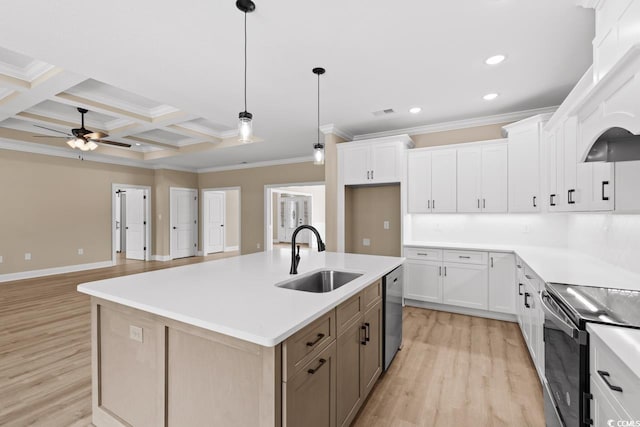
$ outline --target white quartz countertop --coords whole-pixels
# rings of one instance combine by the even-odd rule
[[[640,360],[640,330],[622,327],[589,323],[587,327],[588,332],[599,337],[626,366],[634,373],[637,378],[640,378],[640,363],[637,362]]]
[[[78,285],[78,291],[96,297],[268,347],[274,346],[403,263],[405,258],[307,251],[301,251],[301,260],[298,268],[299,276],[322,269],[329,269],[362,273],[360,277],[334,291],[326,293],[314,293],[280,288],[274,285],[292,278],[289,274],[291,252],[288,248],[137,274]]]
[[[473,250],[500,252],[514,252],[545,282],[552,282],[588,286],[634,290],[640,291],[640,274],[635,273],[606,262],[598,258],[563,248],[484,243],[420,242],[403,243],[405,247],[414,247]]]

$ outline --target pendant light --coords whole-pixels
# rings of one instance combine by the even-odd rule
[[[239,121],[238,125],[239,139],[240,142],[251,142],[252,138],[252,121],[253,115],[247,111],[247,97],[246,93],[247,89],[247,13],[252,13],[255,9],[255,5],[253,1],[249,0],[236,0],[236,7],[244,13],[244,111],[239,113]]]
[[[317,120],[318,118],[317,127],[317,141],[314,145],[314,165],[324,165],[324,160],[325,156],[324,149],[324,144],[320,142],[320,76],[326,72],[325,68],[317,67],[313,68],[312,72],[317,75],[318,79],[318,99]]]

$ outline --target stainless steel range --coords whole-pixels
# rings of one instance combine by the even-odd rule
[[[552,427],[558,426],[573,427],[589,426],[593,424],[590,418],[589,367],[589,338],[586,329],[587,322],[592,322],[627,327],[640,328],[640,292],[634,291],[553,283],[549,283],[541,294],[542,304],[545,314],[544,332],[545,352],[545,414],[547,426]]]

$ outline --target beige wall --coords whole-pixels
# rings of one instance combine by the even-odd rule
[[[262,251],[264,247],[264,185],[297,183],[312,182],[324,182],[324,169],[309,162],[264,167],[205,173],[199,174],[199,188],[208,188],[241,187],[240,197],[241,201],[241,253],[246,254]]]
[[[326,245],[327,251],[337,251],[337,190],[338,172],[337,149],[337,144],[345,142],[345,139],[333,134],[327,134],[325,137],[325,192],[326,232]]]
[[[354,187],[347,187],[345,193],[345,248],[347,253],[354,253],[376,255],[401,256],[401,213],[400,184],[395,185]],[[362,242],[364,238],[370,239],[370,246],[364,246]],[[389,221],[389,230],[383,228],[384,221]]]
[[[225,247],[236,247],[240,245],[240,190],[225,190]]]
[[[160,169],[155,171],[155,185],[153,190],[155,210],[154,220],[152,223],[153,229],[152,233],[155,238],[153,244],[154,250],[153,254],[164,256],[170,255],[170,188],[173,187],[198,189],[198,175],[194,173]]]
[[[496,124],[458,129],[447,131],[413,135],[411,137],[415,144],[416,148],[471,142],[495,139],[503,138],[502,131],[502,127],[510,123],[509,121],[504,123]]]
[[[112,259],[111,217],[112,213],[112,183],[135,185],[154,186],[154,170],[121,166],[101,163],[11,151],[0,150],[0,253],[4,261],[0,265],[0,274],[107,261]],[[26,252],[32,253],[32,261],[25,261],[24,256]],[[78,248],[84,249],[84,255],[78,255]]]

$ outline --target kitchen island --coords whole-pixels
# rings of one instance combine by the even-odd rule
[[[298,277],[326,269],[359,273],[359,277],[332,292],[314,293],[282,288],[277,285],[289,280],[290,250],[265,252],[78,285],[78,291],[91,295],[92,315],[92,379],[93,423],[97,426],[220,425],[231,426],[266,426],[295,425],[307,417],[321,425],[334,425],[353,418],[381,371],[382,276],[403,264],[403,258],[302,251]],[[360,384],[340,384],[354,371],[365,373],[354,377]],[[336,392],[350,397],[337,402]],[[345,369],[345,375],[337,376],[337,369]]]

